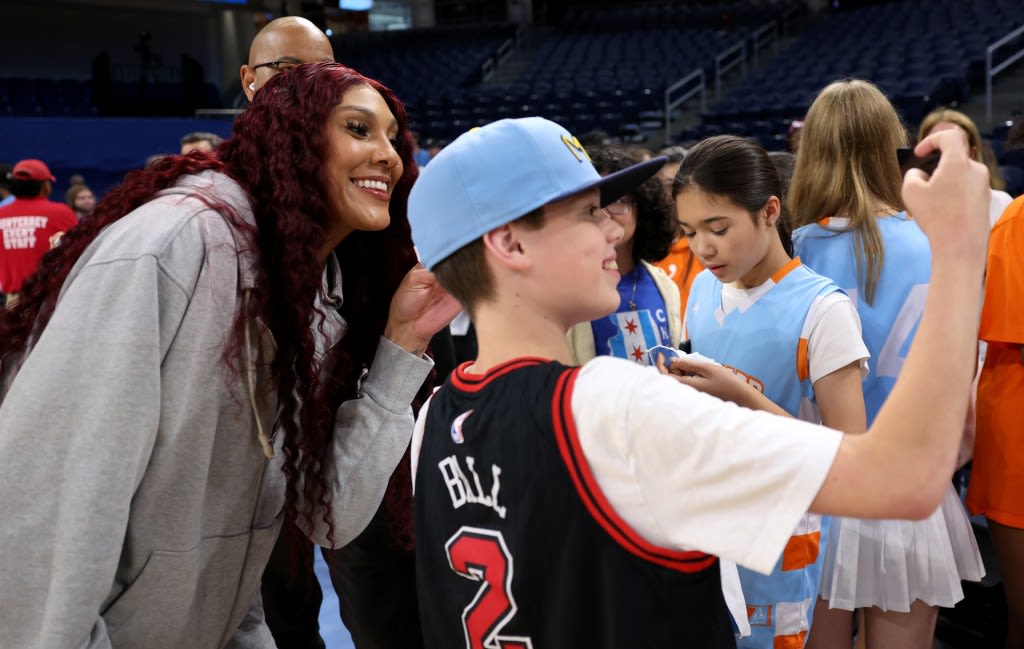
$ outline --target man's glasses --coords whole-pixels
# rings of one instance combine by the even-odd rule
[[[605,210],[610,214],[616,216],[620,216],[629,212],[632,208],[634,204],[633,198],[627,195],[622,197],[611,203],[605,206]]]
[[[279,73],[297,66],[301,64],[301,62],[293,59],[280,59],[275,61],[265,62],[251,66],[251,70],[255,70],[264,67],[270,67]]]

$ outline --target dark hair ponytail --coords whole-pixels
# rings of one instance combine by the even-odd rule
[[[706,193],[727,198],[733,203],[753,214],[762,209],[770,197],[775,196],[780,200],[780,215],[776,222],[776,227],[787,255],[793,256],[792,225],[781,207],[783,188],[776,168],[768,154],[762,147],[741,137],[729,135],[722,135],[705,139],[689,151],[683,160],[673,182],[672,195],[676,196],[690,186],[695,186]]]

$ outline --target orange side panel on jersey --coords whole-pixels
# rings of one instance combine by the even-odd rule
[[[805,641],[807,632],[803,631],[798,634],[792,635],[782,635],[774,637],[773,649],[803,649],[805,645]]]
[[[797,356],[796,360],[797,368],[797,374],[800,381],[806,381],[809,377],[808,339],[800,338],[798,342]]]
[[[820,530],[812,533],[791,536],[782,555],[782,570],[794,570],[803,568],[817,560],[820,549]]]

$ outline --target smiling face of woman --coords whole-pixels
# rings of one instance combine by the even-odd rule
[[[328,150],[324,160],[328,199],[333,210],[334,220],[327,228],[339,241],[352,232],[380,230],[388,226],[390,219],[388,208],[392,193],[403,172],[403,165],[397,150],[400,129],[395,117],[380,93],[367,85],[357,85],[345,92],[339,105],[328,118],[327,129]]]

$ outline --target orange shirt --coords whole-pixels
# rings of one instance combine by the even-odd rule
[[[978,338],[989,342],[987,357],[980,376],[977,397],[977,427],[972,474],[967,503],[973,514],[983,514],[1001,524],[1024,529],[1024,366],[1020,349],[1024,342],[1024,211],[1024,195],[1010,204],[994,227],[990,238],[984,302]]]
[[[685,316],[686,305],[691,286],[697,274],[704,268],[695,255],[689,248],[686,237],[681,236],[674,244],[665,258],[653,264],[662,269],[676,283],[680,290],[681,306],[681,317]]]

